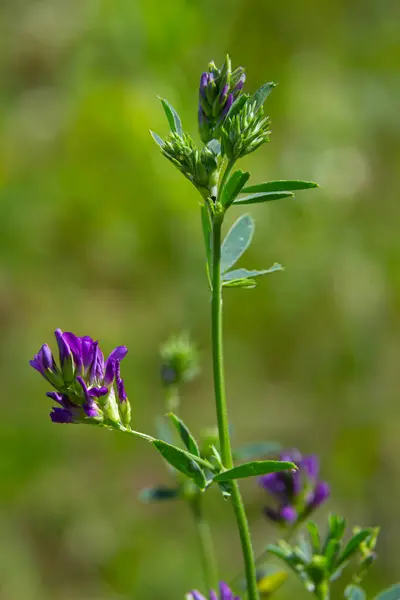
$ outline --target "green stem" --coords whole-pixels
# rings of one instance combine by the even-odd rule
[[[199,549],[201,558],[205,585],[207,590],[217,589],[218,583],[218,574],[211,531],[208,523],[204,515],[203,506],[203,500],[201,495],[198,492],[195,497],[190,501],[190,505],[194,519],[197,532]]]
[[[319,600],[329,600],[330,596],[329,583],[325,581],[324,581],[317,587],[315,591],[315,595],[318,599]]]
[[[233,467],[232,453],[230,440],[224,377],[222,327],[222,285],[220,268],[221,256],[221,240],[222,218],[217,215],[213,223],[213,241],[212,290],[212,340],[214,383],[215,398],[219,436],[221,456],[224,467],[228,469]],[[254,556],[247,519],[238,484],[235,480],[231,485],[231,499],[240,536],[247,583],[247,591],[249,600],[258,600],[259,596],[258,592]]]

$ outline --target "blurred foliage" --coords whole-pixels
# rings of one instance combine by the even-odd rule
[[[398,168],[400,157],[398,1],[310,0],[285,5],[257,0],[2,0],[0,4],[0,297],[2,385],[0,435],[0,597],[9,600],[124,600],[129,598],[175,600],[202,581],[190,515],[177,502],[145,507],[136,498],[140,488],[169,480],[162,462],[151,447],[103,430],[50,424],[45,382],[28,367],[28,361],[56,327],[99,338],[105,351],[125,342],[131,350],[122,367],[137,429],[154,432],[153,417],[164,409],[157,352],[170,333],[189,328],[202,353],[203,376],[184,390],[183,415],[193,431],[215,423],[211,398],[209,307],[197,196],[189,183],[163,158],[147,131],[150,127],[162,135],[168,130],[156,95],[168,98],[180,112],[186,127],[195,134],[199,75],[211,58],[221,63],[226,52],[247,68],[249,91],[270,79],[281,83],[266,102],[273,129],[271,143],[243,161],[257,180],[285,178],[317,179],[322,189],[252,209],[257,223],[255,242],[245,259],[248,267],[259,268],[278,260],[287,270],[270,276],[253,291],[226,290],[226,357],[230,415],[238,444],[267,438],[321,454],[324,478],[331,480],[333,495],[329,508],[347,516],[351,524],[382,525],[378,562],[365,584],[369,595],[398,579],[400,474],[399,442],[400,270]],[[225,579],[242,564],[230,509],[211,491],[206,498]],[[252,481],[243,485],[257,548],[274,540],[274,531],[261,517],[263,494]],[[276,598],[302,597],[299,585],[291,577]]]

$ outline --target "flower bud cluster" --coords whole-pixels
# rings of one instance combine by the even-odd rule
[[[186,334],[181,335],[171,337],[162,347],[160,352],[161,356],[161,379],[165,386],[178,385],[191,380],[199,373],[199,367],[197,351],[194,345]]]
[[[221,148],[222,154],[227,156],[229,160],[236,160],[254,151],[265,142],[269,141],[270,132],[269,128],[270,122],[269,118],[264,115],[264,111],[262,106],[257,108],[257,103],[248,99],[239,110],[225,120],[221,133]]]
[[[182,173],[187,178],[199,189],[203,196],[207,196],[212,195],[212,191],[217,183],[218,173],[218,158],[212,149],[205,145],[200,151],[189,134],[184,133],[180,134],[173,132],[164,140],[161,149],[163,155],[171,161]]]
[[[230,59],[227,55],[225,62],[219,70],[213,61],[209,65],[208,72],[203,72],[200,79],[198,117],[200,134],[204,143],[208,143],[212,139],[219,137],[219,130],[221,125],[233,104],[240,94],[245,82],[246,77],[243,67],[238,67],[232,72]]]

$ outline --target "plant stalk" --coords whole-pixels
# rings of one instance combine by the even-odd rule
[[[233,463],[230,439],[224,377],[222,321],[222,285],[220,268],[221,258],[221,241],[222,219],[221,215],[217,215],[213,221],[213,242],[212,287],[212,341],[214,384],[215,398],[220,446],[221,456],[223,464],[226,469],[232,468]],[[238,484],[234,480],[231,485],[231,499],[238,527],[241,542],[247,585],[248,600],[258,600],[259,596],[257,586],[256,571],[253,551],[248,523]]]

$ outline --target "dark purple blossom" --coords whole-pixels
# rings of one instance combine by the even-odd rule
[[[329,486],[326,482],[319,480],[319,461],[315,455],[303,456],[297,450],[281,453],[280,460],[294,462],[298,468],[295,472],[287,471],[269,474],[261,477],[258,482],[275,500],[275,507],[267,506],[264,510],[265,515],[271,520],[287,527],[298,523],[324,502],[329,497]]]
[[[56,391],[47,392],[47,396],[60,405],[53,408],[50,416],[54,423],[71,423],[82,422],[89,418],[100,422],[106,419],[121,420],[125,426],[130,422],[130,409],[123,381],[120,374],[120,361],[127,355],[127,347],[119,346],[112,351],[106,361],[97,341],[88,336],[79,337],[70,332],[63,332],[58,328],[55,332],[59,353],[60,366],[57,365],[49,346],[45,344],[30,362],[31,366],[41,373],[53,386]],[[118,402],[117,403],[113,385],[116,386]],[[125,405],[123,409],[119,410],[121,404]]]
[[[240,597],[235,595],[234,594],[226,583],[220,581],[219,588],[219,593],[212,590],[209,595],[209,600],[236,600],[240,600]],[[187,600],[208,600],[208,599],[199,592],[193,589],[187,596]]]

